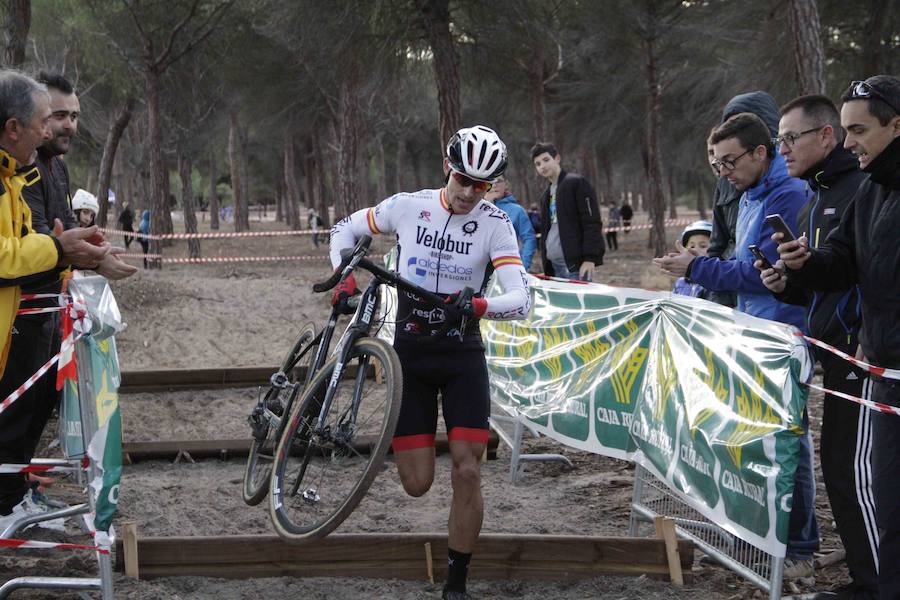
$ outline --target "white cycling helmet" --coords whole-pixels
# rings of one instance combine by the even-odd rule
[[[491,182],[505,172],[508,163],[507,148],[494,130],[483,126],[475,126],[461,129],[452,136],[447,145],[446,155],[452,169],[475,180]]]
[[[704,233],[711,236],[713,226],[710,221],[698,220],[685,227],[681,235],[681,241],[683,246],[686,246],[689,238],[693,235],[699,233]]]
[[[99,214],[99,204],[97,198],[92,194],[83,189],[78,189],[75,194],[72,200],[72,207],[73,211],[84,209],[91,210],[95,215]]]

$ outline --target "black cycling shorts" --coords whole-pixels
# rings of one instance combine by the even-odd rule
[[[465,441],[487,444],[489,430],[490,402],[488,373],[483,349],[478,347],[454,347],[455,341],[434,343],[401,342],[395,345],[403,369],[403,389],[401,409],[393,441],[394,452],[434,446],[438,415],[437,398],[440,391],[444,418],[449,441]]]

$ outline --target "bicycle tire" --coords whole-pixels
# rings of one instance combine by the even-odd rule
[[[270,513],[276,532],[288,542],[301,543],[322,538],[339,526],[361,501],[381,467],[391,443],[399,412],[402,393],[402,375],[399,359],[391,345],[381,339],[361,338],[353,344],[346,365],[357,365],[356,373],[345,367],[329,410],[324,416],[323,427],[317,428],[321,404],[338,358],[333,356],[307,386],[302,399],[295,407],[279,441],[272,468],[269,501]],[[359,376],[359,364],[365,364],[369,370],[377,364],[381,365],[380,381]],[[348,416],[355,393],[360,394],[354,427],[348,427],[341,419]]]
[[[257,414],[259,428],[265,432],[262,436],[253,436],[245,467],[242,489],[242,498],[247,505],[256,506],[265,499],[269,490],[271,467],[278,438],[280,427],[264,414]],[[301,390],[292,388],[285,389],[270,385],[263,400],[263,406],[269,406],[279,401],[283,407],[288,407],[297,397]],[[316,326],[310,322],[302,327],[295,347],[302,347],[314,343],[316,339]],[[309,382],[311,374],[310,369],[315,357],[315,347],[309,349],[303,359],[306,376],[304,384]],[[288,356],[282,368],[291,383],[296,383],[297,369],[285,369],[292,357]],[[250,419],[255,418],[252,413]]]

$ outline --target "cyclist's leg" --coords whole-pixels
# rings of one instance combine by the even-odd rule
[[[480,473],[481,459],[486,446],[489,432],[490,401],[488,373],[482,348],[459,349],[445,358],[445,364],[454,370],[454,376],[448,380],[442,388],[443,408],[453,464],[451,478],[453,493],[449,523],[449,546],[455,550],[462,552],[470,552],[480,531],[483,514],[483,504]]]
[[[435,435],[437,424],[437,385],[427,380],[423,371],[423,364],[428,364],[428,350],[418,346],[410,347],[400,344],[395,346],[402,366],[403,380],[403,391],[400,414],[392,443],[399,476],[406,492],[411,496],[417,497],[426,493],[430,488],[434,478],[435,446]]]

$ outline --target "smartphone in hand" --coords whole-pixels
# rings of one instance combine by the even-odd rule
[[[780,232],[783,236],[781,242],[782,243],[795,240],[796,238],[783,219],[781,215],[776,213],[776,214],[767,215],[765,218],[765,222],[776,232]]]
[[[749,245],[748,248],[753,255],[760,261],[761,261],[763,270],[773,268],[772,264],[771,264],[763,253],[757,245]]]

